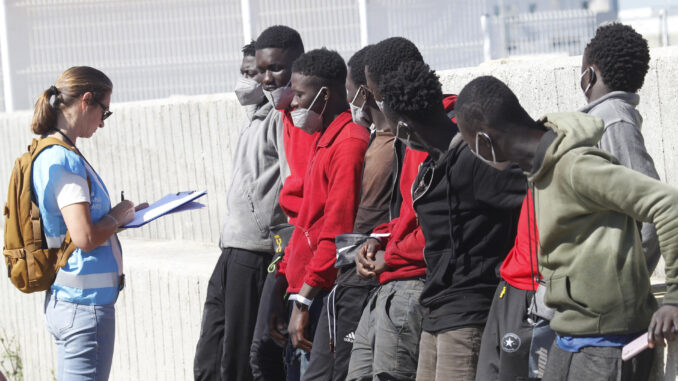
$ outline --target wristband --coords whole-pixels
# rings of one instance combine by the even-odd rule
[[[298,294],[291,296],[290,298],[308,307],[310,307],[313,301],[314,300],[308,299]]]
[[[111,215],[110,214],[106,214],[102,217],[107,217],[111,219],[112,219],[115,224],[116,227],[119,227],[120,225],[117,219]]]

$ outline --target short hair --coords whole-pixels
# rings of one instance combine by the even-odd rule
[[[365,58],[366,54],[373,45],[367,45],[359,50],[350,58],[348,62],[348,66],[351,70],[351,78],[353,82],[357,85],[366,85],[366,80],[364,71],[365,65]]]
[[[411,61],[419,61],[423,62],[423,58],[416,45],[409,40],[402,37],[392,37],[381,41],[372,47],[367,53],[365,59],[365,64],[368,68],[369,73],[372,79],[379,85],[383,76],[387,73],[397,70],[401,63]]]
[[[436,74],[426,63],[417,61],[402,62],[396,70],[384,75],[379,91],[388,109],[400,115],[411,117],[416,120],[424,120],[433,112],[442,111],[442,103],[443,95],[439,78]]]
[[[251,42],[243,46],[241,50],[243,54],[243,57],[254,56],[255,56],[255,40],[251,40]]]
[[[324,85],[339,86],[344,86],[347,74],[347,70],[346,65],[342,57],[335,51],[324,48],[309,51],[303,54],[296,59],[292,66],[292,72],[301,74],[307,76],[311,76],[319,78]]]
[[[602,78],[604,82],[610,90],[615,91],[637,92],[642,87],[645,76],[649,69],[650,54],[647,41],[630,26],[617,23],[611,23],[598,28],[595,35],[586,47],[585,54],[588,63],[596,66],[600,69]]]
[[[479,123],[487,124],[490,128],[502,130],[512,123],[519,124],[532,121],[529,115],[520,104],[517,97],[505,83],[498,79],[492,76],[482,76],[474,79],[467,84],[461,91],[458,96],[455,106],[458,118],[475,126]]]
[[[255,49],[258,50],[269,48],[280,48],[286,50],[291,50],[302,54],[304,50],[302,39],[297,31],[289,27],[281,25],[276,25],[267,28],[260,34],[255,43]]]

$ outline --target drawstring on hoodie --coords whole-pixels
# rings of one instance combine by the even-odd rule
[[[328,319],[329,343],[331,353],[336,353],[336,347],[335,343],[336,337],[336,301],[335,303],[336,296],[336,292],[338,285],[335,285],[328,296],[327,315]],[[332,312],[330,315],[330,308],[332,308]],[[329,319],[331,315],[332,319]]]
[[[539,261],[537,257],[538,249],[538,242],[536,224],[536,214],[534,185],[532,183],[528,189],[527,199],[528,205],[527,213],[528,231],[528,241],[530,261],[531,285],[533,293],[533,301],[536,296],[535,282],[540,282],[535,276],[533,260],[537,262],[537,268],[539,265]],[[536,322],[538,317],[537,312],[538,306],[536,302],[533,302],[534,308],[531,318],[533,322]],[[533,252],[532,237],[534,233],[535,240],[534,255]],[[532,210],[533,222],[530,217],[530,211]],[[530,203],[530,195],[532,199]]]

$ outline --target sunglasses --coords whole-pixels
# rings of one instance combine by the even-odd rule
[[[106,106],[99,101],[97,100],[94,101],[102,108],[103,112],[101,120],[103,121],[105,120],[112,115],[112,112],[110,111],[108,106]]]

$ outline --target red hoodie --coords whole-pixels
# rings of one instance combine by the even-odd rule
[[[281,111],[283,115],[283,141],[286,159],[290,170],[290,174],[284,181],[279,197],[279,203],[282,209],[289,218],[289,223],[295,225],[298,214],[301,207],[303,192],[303,180],[307,170],[316,141],[320,133],[309,134],[294,126],[289,111]]]
[[[417,176],[419,166],[427,157],[429,153],[408,149],[407,147],[401,170],[401,179],[399,188],[402,196],[402,202],[399,217],[376,227],[372,232],[376,234],[389,234],[389,236],[380,238],[385,247],[384,259],[387,266],[387,270],[378,275],[379,284],[384,284],[392,280],[412,278],[425,275],[426,265],[424,260],[423,251],[425,245],[424,236],[419,225],[417,217],[413,208],[413,202],[411,193],[412,185]]]
[[[329,290],[335,281],[337,271],[334,265],[336,258],[335,237],[340,234],[352,232],[355,218],[360,199],[361,180],[364,156],[369,140],[369,134],[365,128],[352,122],[351,112],[344,112],[337,117],[319,137],[314,147],[310,165],[303,182],[303,196],[294,231],[279,269],[279,273],[285,275],[289,285],[287,293],[297,293],[305,283],[313,287]]]
[[[420,164],[426,159],[429,153],[408,149],[407,147],[401,170],[401,181],[399,187],[402,199],[399,217],[379,226],[374,229],[373,233],[389,234],[389,236],[380,238],[385,247],[384,259],[388,269],[378,276],[379,283],[384,284],[392,280],[413,278],[425,275],[426,269],[423,253],[425,242],[423,234],[413,207],[413,203],[411,191],[413,183],[417,176]],[[443,100],[443,105],[446,112],[453,110],[456,100],[456,95],[447,95]]]
[[[523,290],[536,290],[538,283],[530,280],[534,277],[540,277],[537,264],[537,249],[538,235],[532,197],[531,193],[529,189],[523,202],[519,218],[516,237],[514,246],[508,254],[500,268],[500,274],[503,279],[513,287]],[[532,248],[532,258],[530,258],[530,244]]]

